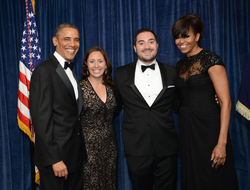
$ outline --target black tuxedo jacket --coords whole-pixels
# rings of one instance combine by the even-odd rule
[[[175,101],[175,96],[176,92],[175,85],[175,81],[177,77],[176,71],[174,67],[160,62],[158,61],[162,79],[163,88],[155,100],[151,107],[149,107],[145,100],[136,87],[134,82],[136,62],[120,67],[115,70],[115,92],[118,106],[124,105],[123,128],[124,150],[126,154],[137,156],[146,156],[149,154],[152,147],[157,156],[162,157],[178,153],[178,139],[172,113],[172,108]]]
[[[78,84],[78,101],[76,101],[73,87],[67,75],[62,67],[53,54],[48,59],[38,64],[33,73],[31,78],[29,103],[32,122],[35,132],[35,146],[34,161],[40,170],[51,172],[53,172],[51,165],[63,160],[70,174],[75,170],[77,160],[82,149],[84,152],[84,158],[86,158],[85,146],[81,138],[80,121],[80,113],[82,108],[83,100],[82,94],[77,77],[73,71],[73,74]]]

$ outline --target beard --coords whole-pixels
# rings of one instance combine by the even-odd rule
[[[143,61],[142,62],[150,64],[151,63],[155,60],[157,55],[157,50],[155,54],[154,54],[150,57],[146,58],[138,54],[137,55],[139,60]],[[153,50],[151,49],[144,49],[143,51],[149,50]]]

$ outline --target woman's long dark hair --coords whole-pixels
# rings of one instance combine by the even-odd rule
[[[105,85],[114,85],[111,74],[112,70],[112,65],[110,60],[107,54],[102,47],[98,46],[93,46],[95,47],[90,48],[86,53],[84,57],[82,70],[81,77],[83,79],[88,77],[89,76],[88,65],[87,67],[87,62],[89,55],[93,52],[100,52],[103,56],[105,60],[107,68],[106,69],[106,70],[103,74],[102,83]]]

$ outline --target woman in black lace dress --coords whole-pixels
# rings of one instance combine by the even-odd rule
[[[228,131],[230,117],[231,101],[229,91],[229,86],[225,67],[220,57],[211,51],[199,47],[198,42],[200,42],[202,37],[204,24],[196,14],[187,14],[176,21],[172,29],[172,33],[176,44],[182,53],[187,55],[177,63],[176,68],[179,76],[176,82],[176,86],[180,94],[181,101],[180,114],[180,145],[182,173],[182,184],[183,190],[234,190],[238,189],[236,173],[235,174],[233,155],[230,137]],[[217,105],[214,99],[216,93],[219,100],[220,106]]]
[[[83,110],[81,116],[83,133],[85,141],[88,159],[84,166],[83,176],[84,174],[83,182],[84,190],[94,190],[98,189],[103,190],[105,189],[112,190],[116,189],[116,182],[117,150],[117,144],[115,131],[113,121],[116,104],[113,87],[114,84],[111,77],[112,67],[111,63],[105,51],[100,47],[96,46],[89,49],[85,55],[84,60],[82,74],[82,80],[79,82],[82,90],[84,103],[83,104]]]

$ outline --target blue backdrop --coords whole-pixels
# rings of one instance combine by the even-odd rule
[[[51,39],[57,26],[65,22],[72,22],[79,28],[81,39],[81,47],[75,59],[76,65],[74,69],[80,79],[83,56],[90,47],[97,45],[101,46],[105,49],[111,60],[114,68],[127,64],[135,60],[136,56],[133,50],[133,39],[137,30],[143,27],[151,28],[158,36],[159,45],[158,60],[173,65],[183,56],[176,47],[171,32],[172,25],[179,17],[188,13],[197,13],[205,23],[205,31],[201,47],[211,50],[219,55],[225,63],[228,75],[232,102],[230,129],[235,160],[235,164],[240,190],[250,190],[250,124],[234,110],[237,101],[242,75],[250,49],[250,0],[132,0],[75,0],[71,1],[65,0],[36,0],[36,19],[43,57],[47,58],[53,53],[54,49]],[[31,190],[29,138],[17,127],[17,102],[19,62],[23,25],[25,18],[25,0],[0,0],[0,125],[0,189],[9,190]],[[124,157],[121,127],[122,113],[115,120],[115,124],[119,148],[118,179],[118,186],[120,190],[132,190],[127,170],[126,161]],[[178,129],[178,115],[174,116]],[[180,172],[178,178],[178,189],[180,189]]]

